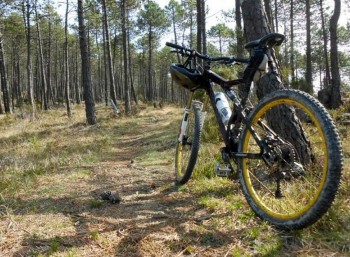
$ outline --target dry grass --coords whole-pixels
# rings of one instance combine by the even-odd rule
[[[187,185],[178,188],[172,187],[174,143],[182,110],[169,106],[161,110],[143,106],[134,117],[115,117],[110,109],[104,106],[97,106],[99,124],[92,126],[86,126],[83,106],[75,107],[71,121],[66,117],[64,110],[54,110],[40,114],[35,122],[14,116],[0,116],[0,237],[0,256],[286,256],[350,256],[350,204],[349,200],[350,182],[350,149],[348,128],[341,128],[346,158],[343,182],[337,200],[329,213],[313,226],[301,231],[287,233],[276,230],[256,217],[248,207],[237,183],[223,179],[212,177],[211,162],[217,157],[216,152],[204,147],[200,166],[206,166],[206,178],[199,174]],[[121,204],[112,204],[98,199],[99,193],[106,190],[117,191],[122,197]]]

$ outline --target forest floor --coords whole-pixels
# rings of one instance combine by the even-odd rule
[[[35,122],[30,122],[26,117],[13,115],[0,117],[0,256],[142,256],[337,256],[350,256],[350,217],[349,186],[350,146],[346,146],[345,174],[339,197],[330,211],[318,222],[309,228],[300,231],[288,232],[279,231],[257,218],[247,205],[237,183],[221,178],[204,179],[200,181],[190,181],[188,185],[180,187],[173,186],[173,160],[176,134],[182,111],[173,106],[167,106],[162,109],[143,107],[132,117],[116,117],[108,107],[98,105],[97,112],[99,123],[93,126],[86,126],[83,107],[75,107],[72,120],[67,118],[63,110],[54,110],[39,114]],[[118,193],[121,199],[121,203],[113,203],[100,199],[100,193],[110,191]],[[345,129],[344,143],[350,138]]]

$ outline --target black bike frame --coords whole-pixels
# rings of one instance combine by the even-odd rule
[[[261,159],[264,147],[263,142],[255,131],[254,128],[247,124],[246,116],[244,111],[244,107],[236,94],[231,88],[233,86],[237,86],[243,84],[250,87],[251,81],[245,81],[242,79],[231,80],[227,80],[218,75],[207,68],[203,73],[204,82],[202,83],[201,88],[205,90],[215,114],[216,120],[219,126],[220,132],[223,138],[226,148],[230,150],[230,154],[234,158],[240,158]],[[242,123],[247,126],[259,146],[261,150],[259,154],[251,153],[245,153],[234,151],[230,148],[230,139],[231,141],[229,130],[230,126],[233,125],[233,128],[239,128]],[[215,93],[212,86],[213,82],[221,86],[224,91],[226,96],[228,96],[234,105],[233,112],[227,126],[223,123],[218,109],[216,105],[215,97]],[[206,111],[207,100],[204,104],[204,111]],[[190,97],[189,102],[190,104],[192,101],[192,97]]]
[[[249,159],[263,158],[263,153],[267,146],[265,142],[259,136],[251,125],[247,122],[246,115],[246,103],[248,99],[250,87],[253,80],[253,76],[266,53],[268,57],[268,65],[271,72],[274,72],[275,68],[271,60],[271,56],[269,51],[273,51],[273,46],[281,44],[284,39],[283,35],[276,33],[272,33],[256,41],[252,41],[245,46],[254,51],[253,57],[249,59],[234,58],[234,62],[249,63],[245,70],[243,78],[234,80],[227,80],[210,70],[210,61],[224,61],[228,59],[222,57],[214,58],[208,58],[207,56],[200,54],[193,50],[182,47],[171,43],[167,43],[168,46],[184,51],[192,53],[186,56],[189,58],[185,61],[184,66],[192,66],[193,64],[196,70],[197,66],[196,57],[209,61],[204,66],[204,70],[202,71],[203,79],[201,85],[192,91],[189,98],[186,107],[188,111],[191,107],[194,91],[198,89],[204,89],[207,94],[204,104],[203,111],[206,111],[208,98],[214,111],[217,122],[226,147],[231,157],[236,158],[251,158]],[[260,154],[236,152],[238,151],[230,147],[232,145],[231,141],[237,138],[231,138],[231,125],[234,133],[240,128],[242,123],[248,128],[251,134],[260,148]],[[215,94],[213,90],[212,83],[218,84],[223,90],[226,96],[228,96],[234,105],[234,109],[227,126],[225,126],[221,119],[220,113],[216,106],[215,98]],[[244,95],[241,100],[231,88],[233,86],[237,86],[240,85],[244,85]],[[258,122],[258,125],[274,134],[274,132],[265,124]]]

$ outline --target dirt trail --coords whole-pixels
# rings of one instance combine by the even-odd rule
[[[111,149],[104,150],[104,158],[90,165],[83,165],[75,167],[63,168],[57,173],[38,177],[36,184],[29,195],[21,195],[11,203],[13,208],[9,210],[4,207],[5,218],[1,221],[0,256],[169,256],[180,256],[184,255],[209,256],[221,255],[229,249],[224,243],[229,239],[217,240],[216,250],[207,250],[214,245],[204,241],[191,229],[203,216],[206,220],[206,212],[196,205],[196,201],[172,186],[173,176],[173,168],[172,164],[174,141],[174,108],[166,108],[162,110],[145,110],[132,121],[121,124],[124,128],[121,134],[116,133],[116,137]],[[123,200],[118,205],[99,200],[99,194],[106,190],[117,192]]]

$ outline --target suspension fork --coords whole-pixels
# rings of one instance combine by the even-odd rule
[[[191,91],[189,96],[187,100],[186,106],[185,107],[183,116],[181,124],[179,131],[179,136],[177,140],[179,141],[177,142],[183,142],[184,136],[186,136],[188,121],[188,119],[191,108],[194,92]]]
[[[209,97],[207,96],[206,95],[203,103],[199,101],[193,101],[194,96],[194,92],[191,91],[186,103],[180,128],[179,133],[178,142],[183,142],[184,137],[188,136],[187,135],[188,118],[193,104],[196,103],[198,104],[196,105],[201,105],[202,119],[201,125],[201,129],[203,128],[205,116],[208,109],[208,107]]]

